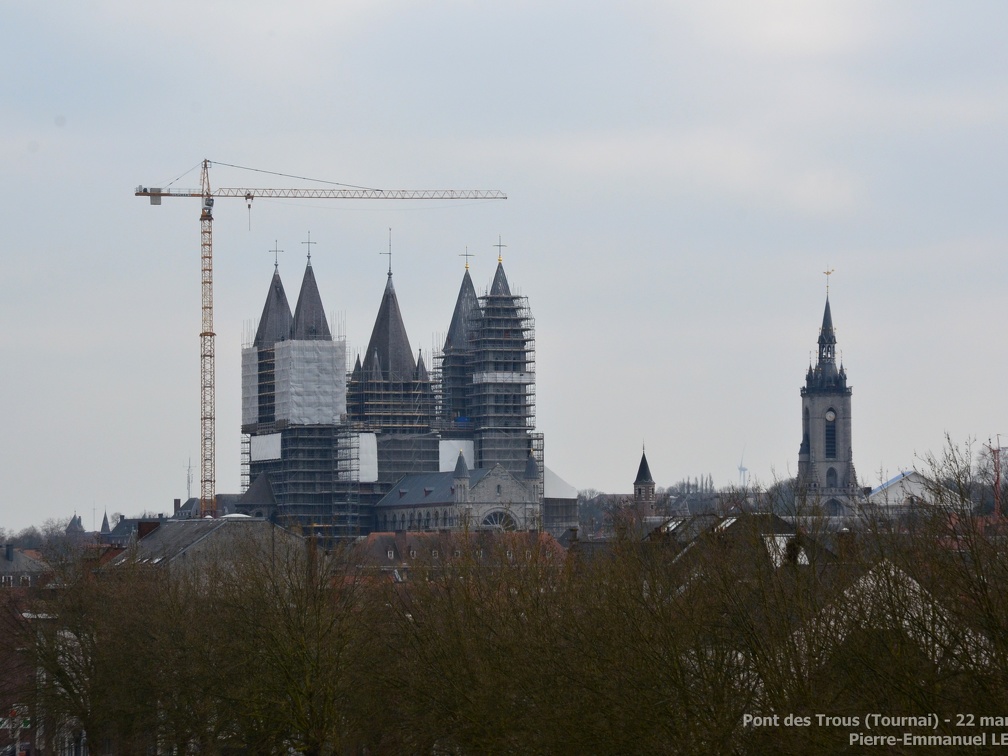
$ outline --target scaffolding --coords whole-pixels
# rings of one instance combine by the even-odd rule
[[[359,428],[345,425],[292,426],[280,431],[282,452],[279,458],[250,462],[252,478],[268,472],[271,481],[279,520],[297,526],[304,536],[316,538],[323,546],[332,546],[336,541],[355,538],[368,530],[368,513],[362,510],[360,495]]]
[[[360,493],[360,428],[343,423],[339,428],[337,435],[336,460],[336,492],[333,504],[331,540],[344,540],[356,538],[369,530],[369,513],[362,512]]]
[[[473,425],[478,466],[484,467],[499,463],[514,474],[521,475],[533,450],[531,434],[535,427],[535,347],[534,324],[526,298],[505,293],[480,296],[481,316],[475,329],[471,357],[472,374],[468,389],[468,416]]]
[[[243,494],[247,491],[250,485],[251,438],[250,434],[242,433],[240,437],[240,492]]]
[[[349,383],[347,391],[347,413],[355,421],[376,432],[411,433],[428,433],[434,425],[435,407],[435,394],[430,378],[423,379],[419,378],[407,381],[384,379],[380,375],[365,376],[356,371]]]

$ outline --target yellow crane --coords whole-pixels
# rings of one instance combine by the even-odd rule
[[[200,213],[202,309],[201,332],[201,475],[200,504],[201,516],[216,516],[215,467],[215,366],[213,316],[213,269],[212,236],[213,209],[215,198],[243,198],[250,208],[253,198],[359,199],[439,200],[444,199],[506,199],[506,195],[498,190],[385,190],[355,187],[334,188],[211,188],[209,177],[211,161],[204,159],[202,164],[200,189],[159,188],[138,186],[134,196],[149,196],[151,205],[160,205],[162,197],[189,197],[202,199],[202,209]]]

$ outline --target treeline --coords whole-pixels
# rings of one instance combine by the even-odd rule
[[[324,555],[300,544],[244,542],[187,567],[132,563],[98,570],[85,559],[62,559],[49,589],[7,602],[1,633],[28,671],[18,696],[29,704],[48,742],[86,732],[93,753],[432,754],[857,753],[848,736],[861,726],[817,724],[816,714],[864,722],[864,714],[941,717],[934,734],[979,735],[979,729],[957,728],[957,714],[1002,715],[1008,710],[1008,556],[999,525],[976,517],[955,490],[942,487],[944,499],[898,528],[866,521],[861,531],[830,537],[811,521],[798,537],[779,533],[766,515],[738,516],[729,527],[709,527],[691,542],[618,540],[607,549],[559,551],[550,540],[504,534],[492,549],[461,536],[396,573],[369,567],[354,549]],[[779,725],[752,727],[745,716],[778,717]],[[809,726],[784,726],[788,715],[809,718]]]

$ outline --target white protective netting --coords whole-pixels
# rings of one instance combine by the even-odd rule
[[[253,436],[250,439],[250,460],[254,462],[272,460],[276,460],[281,458],[281,433],[274,433],[265,435]]]
[[[258,422],[258,350],[254,347],[242,348],[241,359],[242,410],[241,421],[243,426],[251,425]]]
[[[375,433],[361,433],[359,436],[359,482],[376,482],[378,478],[377,438]]]
[[[311,340],[278,342],[275,346],[275,417],[278,422],[285,421],[292,425],[338,425],[346,410],[345,341]]]

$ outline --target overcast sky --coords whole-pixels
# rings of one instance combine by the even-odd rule
[[[411,344],[428,354],[446,332],[469,249],[474,282],[481,293],[493,276],[499,235],[511,287],[528,297],[536,321],[537,411],[548,466],[576,487],[629,493],[643,442],[658,486],[710,473],[718,486],[738,482],[740,458],[759,483],[795,474],[800,440],[800,388],[819,334],[827,268],[838,346],[853,389],[854,462],[864,486],[912,465],[945,442],[1008,436],[1004,397],[1008,149],[1008,5],[998,2],[441,2],[96,2],[5,3],[0,16],[0,209],[3,225],[0,301],[5,430],[0,443],[0,526],[11,529],[79,513],[88,529],[107,512],[170,511],[172,498],[186,496],[189,459],[198,493],[200,278],[198,200],[166,199],[160,208],[132,195],[136,185],[198,187],[201,159],[377,188],[487,188],[507,192],[504,202],[268,201],[217,200],[214,229],[217,377],[218,492],[239,490],[240,348],[249,323],[259,318],[279,247],[279,268],[293,307],[304,269],[307,233],[322,300],[356,350],[367,343],[384,286],[390,226],[395,284]],[[304,182],[213,166],[213,186],[305,186]]]

